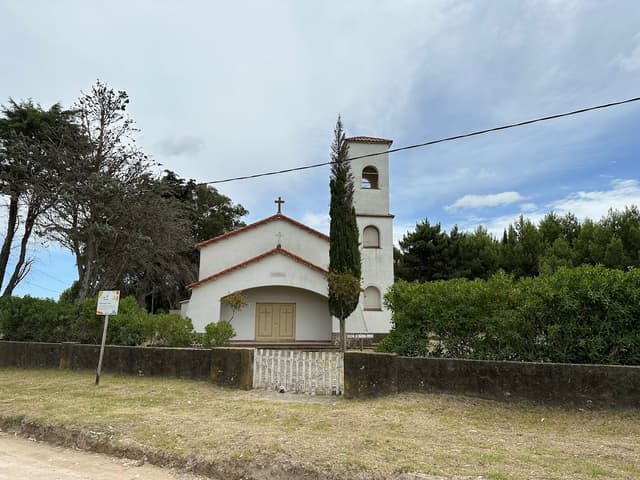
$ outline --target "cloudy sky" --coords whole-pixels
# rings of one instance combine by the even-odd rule
[[[396,147],[618,100],[640,96],[640,3],[634,0],[413,1],[409,0],[299,2],[295,1],[244,2],[176,1],[0,0],[0,44],[4,46],[0,87],[0,101],[31,98],[46,108],[57,101],[69,107],[97,78],[130,94],[132,115],[141,131],[139,143],[155,160],[184,177],[205,181],[326,161],[336,118],[341,113],[348,134],[392,138]],[[548,210],[598,219],[609,209],[640,203],[639,153],[640,102],[564,119],[391,155],[391,201],[396,239],[423,219],[471,230],[480,223],[496,234],[521,213],[538,220]],[[285,213],[326,232],[328,203],[328,168],[220,185],[219,190],[250,210],[247,223],[272,214],[277,195],[286,198]],[[32,252],[37,258],[32,274],[16,293],[55,297],[75,279],[74,259],[58,247],[34,244]]]

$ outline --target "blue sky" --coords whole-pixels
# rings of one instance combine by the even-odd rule
[[[0,0],[0,44],[5,45],[0,86],[0,101],[31,98],[45,107],[59,101],[68,106],[98,78],[131,95],[131,114],[141,130],[138,142],[155,160],[184,177],[205,181],[328,160],[332,129],[340,112],[348,134],[390,137],[399,146],[640,95],[640,3],[634,1],[544,0],[506,1],[329,1],[325,2],[93,1],[68,0],[63,2]],[[424,219],[470,230],[480,223],[497,234],[522,212],[535,220],[551,209],[599,219],[609,209],[640,203],[639,148],[640,103],[391,155],[391,201],[396,239]],[[222,185],[218,189],[249,209],[248,223],[274,213],[273,199],[283,195],[287,214],[326,232],[328,203],[328,168]],[[73,258],[58,246],[34,241],[30,253],[36,259],[33,272],[15,293],[55,297],[76,278]]]

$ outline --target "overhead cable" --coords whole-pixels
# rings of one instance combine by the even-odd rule
[[[485,129],[427,141],[420,143],[410,145],[387,150],[387,151],[356,156],[348,158],[347,161],[353,161],[359,159],[376,156],[385,153],[393,153],[461,139],[485,134],[532,124],[575,115],[595,110],[608,108],[634,102],[640,101],[640,97],[635,97],[624,100],[583,108],[568,112],[551,115]],[[335,162],[329,161],[278,170],[277,170],[210,181],[204,182],[199,182],[198,185],[209,185],[225,183],[281,174],[298,171],[306,170],[320,167],[330,165]]]

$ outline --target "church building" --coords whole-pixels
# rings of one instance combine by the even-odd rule
[[[328,295],[329,237],[282,213],[283,200],[276,200],[277,213],[249,225],[197,244],[200,254],[199,279],[188,286],[192,297],[181,306],[184,314],[192,319],[196,331],[203,331],[206,324],[231,319],[236,335],[231,342],[258,344],[331,342],[333,333],[339,332],[339,322],[329,314]],[[391,330],[391,314],[383,305],[383,296],[393,282],[393,247],[392,224],[393,216],[389,212],[389,176],[388,151],[392,140],[368,137],[347,138],[350,158],[364,156],[351,162],[355,188],[354,201],[358,225],[362,265],[361,294],[357,308],[346,321],[346,332],[351,333],[385,334]],[[236,313],[222,300],[226,296],[241,291],[248,304]]]

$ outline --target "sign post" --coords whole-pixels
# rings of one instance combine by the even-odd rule
[[[100,377],[105,346],[108,326],[109,316],[117,314],[118,310],[120,292],[118,289],[114,291],[100,291],[98,297],[97,309],[96,314],[105,316],[103,333],[96,375],[95,385],[99,385]]]

